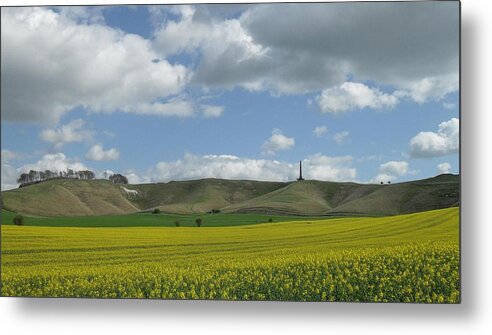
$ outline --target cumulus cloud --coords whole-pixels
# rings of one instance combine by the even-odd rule
[[[378,88],[372,88],[361,83],[350,82],[346,82],[338,86],[323,90],[321,94],[317,96],[316,101],[321,111],[325,113],[339,114],[361,109],[368,108],[380,110],[386,108],[392,108],[398,104],[399,100],[395,95],[383,93]]]
[[[202,105],[202,112],[205,117],[210,118],[220,117],[223,113],[225,109],[226,108],[222,106],[206,105]]]
[[[83,23],[64,12],[58,13],[52,9],[39,7],[19,8],[10,7],[2,10],[2,52],[1,56],[2,70],[2,119],[9,121],[35,121],[56,123],[62,115],[79,105],[95,112],[112,112],[118,110],[126,112],[165,115],[181,114],[180,110],[174,111],[175,105],[167,107],[165,99],[171,98],[182,91],[188,80],[189,73],[185,67],[179,64],[171,64],[154,51],[150,41],[136,35],[123,32],[98,23]]]
[[[328,4],[287,4],[280,6],[275,4],[258,6],[245,13],[240,19],[247,32],[252,36],[254,41],[268,49],[270,54],[285,55],[277,61],[289,67],[285,51],[300,63],[297,67],[304,67],[311,78],[326,77],[326,70],[335,64],[336,72],[343,75],[350,74],[359,80],[370,80],[383,84],[409,89],[417,83],[435,85],[443,88],[434,90],[429,88],[421,90],[439,95],[446,90],[445,85],[454,86],[457,82],[459,51],[459,6],[455,3],[332,3]],[[442,78],[439,83],[432,80],[422,83],[425,78]],[[301,76],[299,80],[304,81],[305,76]],[[309,24],[304,20],[309,16]],[[302,54],[305,58],[295,58]]]
[[[409,166],[408,162],[404,161],[390,161],[380,165],[378,171],[378,175],[371,181],[377,183],[382,182],[386,182],[395,180],[401,176],[405,176],[409,171]]]
[[[443,122],[439,124],[437,132],[421,132],[410,140],[410,156],[416,158],[428,158],[448,155],[458,153],[459,149],[459,119],[453,118],[448,121]]]
[[[447,162],[444,162],[437,165],[438,172],[441,174],[450,173],[451,169],[451,165]]]
[[[1,152],[1,162],[4,163],[8,163],[11,161],[18,159],[20,159],[25,156],[24,154],[6,149],[2,149]]]
[[[452,110],[456,108],[456,104],[453,103],[443,102],[443,106],[445,109]]]
[[[326,126],[317,126],[319,127],[315,127],[315,129],[313,131],[314,135],[318,138],[322,137],[323,135],[327,133],[328,129]]]
[[[15,188],[19,187],[18,186],[17,182],[18,174],[15,168],[11,165],[7,163],[4,163],[2,158],[1,171],[1,190],[3,191]]]
[[[278,94],[295,94],[317,91],[342,84],[349,76],[361,82],[368,80],[406,90],[409,96],[422,101],[433,98],[439,98],[457,88],[459,50],[459,6],[455,3],[420,2],[416,3],[384,3],[274,4],[248,5],[237,7],[234,16],[215,16],[211,6],[174,6],[174,17],[167,16],[155,33],[155,44],[161,53],[168,55],[186,53],[198,57],[192,81],[210,87],[232,88],[237,86],[252,90],[268,90]],[[244,10],[239,14],[237,8]]]
[[[388,174],[398,176],[402,176],[408,173],[408,162],[404,161],[390,161],[380,165],[379,170],[380,173]]]
[[[94,133],[93,131],[83,129],[85,122],[81,119],[77,119],[72,121],[65,125],[56,128],[52,128],[43,130],[40,134],[40,138],[43,140],[54,144],[57,149],[61,148],[65,143],[76,142],[81,142],[88,141],[92,140]]]
[[[231,155],[209,155],[199,156],[190,154],[186,154],[183,159],[175,161],[158,163],[151,171],[151,181],[189,180],[205,178],[241,179],[271,181],[288,181],[293,180],[297,177],[298,169],[298,165],[275,160],[242,158]],[[330,157],[317,154],[309,157],[303,160],[303,173],[306,178],[311,179],[341,181],[355,180],[356,176],[356,169],[351,167],[352,158],[348,156],[344,157]]]
[[[39,160],[35,163],[28,164],[24,165],[17,169],[19,173],[29,172],[29,170],[34,170],[43,171],[47,170],[56,171],[65,171],[69,169],[80,171],[81,170],[89,170],[84,164],[80,162],[75,160],[69,159],[62,153],[56,153],[54,154],[46,154]]]
[[[142,184],[149,183],[152,181],[151,180],[150,176],[142,176],[133,171],[129,171],[124,175],[127,177],[129,184]]]
[[[275,128],[272,132],[272,136],[263,143],[262,148],[264,154],[271,155],[275,155],[277,152],[291,149],[295,144],[295,139],[287,136],[283,135],[280,129]]]
[[[353,159],[351,156],[332,157],[323,155],[319,153],[318,154],[312,155],[303,160],[303,176],[308,179],[324,180],[329,181],[355,181],[357,173],[356,169],[351,167]]]
[[[342,144],[347,138],[349,136],[349,132],[347,131],[344,131],[336,133],[333,136],[333,140],[338,144]]]
[[[119,152],[117,149],[113,148],[109,149],[105,151],[102,145],[100,144],[96,144],[90,148],[85,157],[89,160],[98,161],[104,161],[117,160],[119,157]]]

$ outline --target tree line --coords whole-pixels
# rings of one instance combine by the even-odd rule
[[[96,176],[94,172],[89,170],[76,171],[71,169],[67,169],[67,171],[61,171],[57,172],[49,170],[41,171],[31,170],[27,173],[22,173],[17,180],[20,185],[20,187],[49,180],[56,179],[73,179],[90,180],[95,179]],[[124,176],[120,174],[113,174],[109,176],[109,180],[114,183],[128,184],[128,179]]]
[[[67,169],[67,171],[63,171],[57,172],[48,170],[43,171],[31,170],[27,173],[22,173],[17,180],[20,185],[32,183],[44,181],[54,179],[68,178],[75,179],[83,179],[90,180],[95,178],[95,173],[89,170],[75,171],[71,169]]]

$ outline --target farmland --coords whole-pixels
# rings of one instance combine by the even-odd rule
[[[80,216],[74,217],[40,217],[24,216],[24,225],[31,226],[72,227],[174,227],[178,220],[180,227],[192,227],[196,226],[195,220],[200,217],[203,221],[203,225],[207,227],[213,227],[247,225],[265,223],[270,221],[277,222],[282,222],[306,220],[316,220],[323,219],[323,217],[310,217],[278,215],[244,214],[213,214],[191,215],[169,214],[164,213],[154,214],[148,212],[128,215],[107,215],[84,217]],[[2,224],[7,225],[12,225],[15,213],[3,210],[2,213]]]
[[[361,301],[458,303],[460,298],[459,257],[459,208],[449,208],[411,214],[373,218],[335,218],[323,220],[304,219],[296,221],[261,224],[217,227],[122,227],[100,228],[21,226],[2,225],[2,296],[43,296],[129,298],[333,301]]]

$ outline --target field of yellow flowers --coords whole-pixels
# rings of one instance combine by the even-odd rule
[[[459,208],[451,208],[414,214],[379,218],[348,218],[263,224],[231,227],[167,227],[89,228],[2,226],[2,296],[9,296],[194,299],[324,301],[347,301],[457,303],[460,298],[459,253]]]

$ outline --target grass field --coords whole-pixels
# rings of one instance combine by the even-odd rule
[[[139,213],[140,214],[122,215],[112,215],[81,217],[34,217],[24,216],[24,226],[31,226],[72,227],[174,227],[176,221],[179,221],[180,227],[196,227],[196,218],[201,218],[203,227],[213,227],[234,226],[267,223],[270,219],[274,222],[282,222],[306,220],[316,220],[323,219],[323,217],[310,217],[290,216],[247,214],[221,214],[187,215]],[[16,214],[9,211],[2,210],[2,224],[7,225],[13,225],[13,219]]]
[[[15,226],[2,225],[2,296],[54,296],[77,297],[259,300],[431,302],[456,303],[460,300],[459,255],[459,208],[450,208],[407,215],[376,218],[343,218],[324,220],[309,220],[228,227],[154,227],[96,228]]]
[[[307,215],[314,216],[333,215],[356,216],[380,216],[404,214],[451,207],[459,204],[459,175],[446,174],[422,180],[384,185],[331,182],[312,180],[307,180],[300,182],[270,182],[243,180],[206,179],[135,185],[127,185],[132,189],[138,190],[139,197],[128,199],[118,185],[105,180],[86,180],[66,179],[52,180],[29,186],[2,192],[2,204],[4,209],[34,216],[60,217],[79,216],[125,215],[158,208],[163,212],[182,215],[196,215],[206,213],[214,209],[219,209],[224,213],[240,213],[272,215]]]

